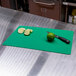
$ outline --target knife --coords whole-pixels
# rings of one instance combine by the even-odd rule
[[[59,39],[64,42],[68,44],[71,42],[69,40],[64,38],[57,35],[55,35],[55,38]],[[46,33],[50,33],[52,32],[48,32]]]

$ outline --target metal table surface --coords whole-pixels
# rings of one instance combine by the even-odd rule
[[[63,22],[58,21],[51,19],[47,18],[34,15],[22,12],[1,7],[0,8],[0,76],[76,76],[76,26],[71,24],[67,24]],[[73,30],[74,32],[73,43],[72,47],[72,51],[71,55],[60,54],[51,52],[47,52],[31,49],[22,48],[7,46],[2,46],[3,41],[20,25],[37,26],[37,27],[52,28],[66,30]]]

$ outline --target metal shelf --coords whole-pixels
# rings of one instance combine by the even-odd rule
[[[66,11],[65,18],[65,22],[67,22],[67,20],[68,10],[69,6],[71,6],[76,7],[76,3],[67,2],[63,2],[63,5],[67,6],[66,7]]]
[[[76,7],[76,3],[64,2],[63,1],[63,5],[69,6],[73,6]]]

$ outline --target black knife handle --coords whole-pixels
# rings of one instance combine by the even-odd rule
[[[68,44],[70,43],[70,41],[64,38],[59,36],[58,39],[59,39],[64,42]]]

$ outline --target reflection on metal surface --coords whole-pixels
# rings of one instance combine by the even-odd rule
[[[46,61],[48,58],[49,54],[45,52],[42,52],[39,56],[36,62],[27,76],[37,76],[40,71],[44,65]]]

